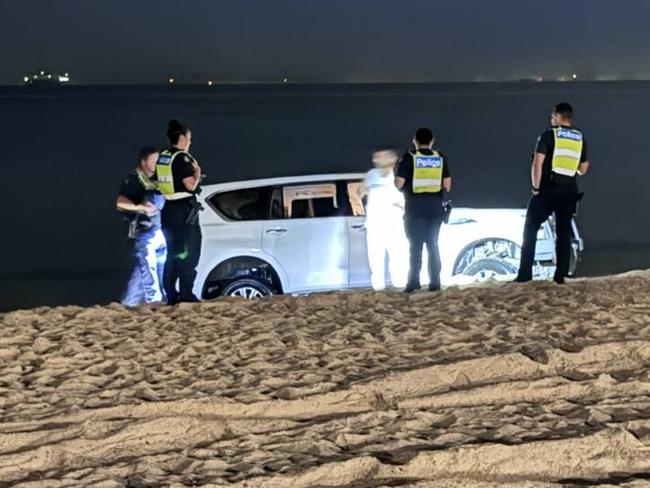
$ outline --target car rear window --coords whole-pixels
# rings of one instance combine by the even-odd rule
[[[215,194],[208,199],[209,203],[220,213],[225,217],[231,220],[238,221],[265,220],[269,217],[269,199],[270,189],[263,187],[261,188],[250,188],[220,193]]]

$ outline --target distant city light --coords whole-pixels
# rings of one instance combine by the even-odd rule
[[[284,78],[283,81],[283,83],[287,83],[288,82],[288,78]]]
[[[69,73],[66,72],[64,76],[59,74],[49,72],[45,70],[40,70],[35,74],[29,75],[31,74],[24,75],[23,79],[26,84],[39,84],[43,83],[48,84],[54,83],[63,84],[70,82],[70,78]]]
[[[175,83],[175,79],[173,78],[169,78],[169,81],[168,79],[169,84],[173,84]]]
[[[212,86],[213,85],[213,81],[211,80],[208,81],[208,86]]]
[[[578,75],[574,73],[572,76],[573,81],[574,80],[577,80],[578,76]]]

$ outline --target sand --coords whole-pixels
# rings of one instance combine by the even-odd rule
[[[274,297],[255,302],[226,299],[175,307],[126,309],[121,306],[39,308],[0,315],[0,486],[39,487],[356,487],[397,486],[455,488],[595,486],[650,487],[650,272],[636,272],[613,277],[573,281],[564,288],[551,283],[495,284],[407,296],[399,293],[346,292],[300,297]]]

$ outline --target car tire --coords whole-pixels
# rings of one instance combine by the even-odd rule
[[[274,295],[273,290],[266,284],[260,281],[253,279],[239,279],[233,281],[224,287],[221,293],[222,296],[228,296],[244,298],[248,300],[252,300]]]
[[[464,271],[462,274],[475,277],[477,281],[486,281],[498,275],[509,275],[517,273],[517,268],[508,262],[496,259],[482,259],[470,264]]]

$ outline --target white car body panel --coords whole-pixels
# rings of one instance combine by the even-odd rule
[[[291,219],[240,221],[228,220],[209,204],[208,199],[214,194],[243,189],[340,181],[362,181],[365,175],[358,173],[277,178],[211,185],[204,187],[199,201],[206,207],[200,218],[203,235],[202,251],[194,289],[196,296],[202,296],[206,280],[212,270],[225,261],[240,257],[252,257],[267,262],[277,273],[284,293],[299,293],[370,286],[370,271],[367,259],[366,239],[363,216],[344,216]],[[454,267],[461,253],[472,244],[488,238],[505,240],[521,246],[526,209],[485,209],[453,208],[449,224],[442,226],[439,241],[442,265],[441,284],[449,285],[467,282],[467,277],[454,276]],[[553,241],[547,236],[539,241],[536,256],[539,260],[552,261],[554,257]],[[546,232],[543,227],[540,237]],[[404,265],[408,267],[408,256]],[[427,278],[423,270],[423,281]]]
[[[321,218],[270,220],[262,223],[263,231],[262,248],[265,253],[272,256],[280,263],[287,278],[283,288],[292,292],[310,292],[331,289],[347,288],[349,284],[348,279],[348,265],[349,261],[346,217],[327,217]]]

